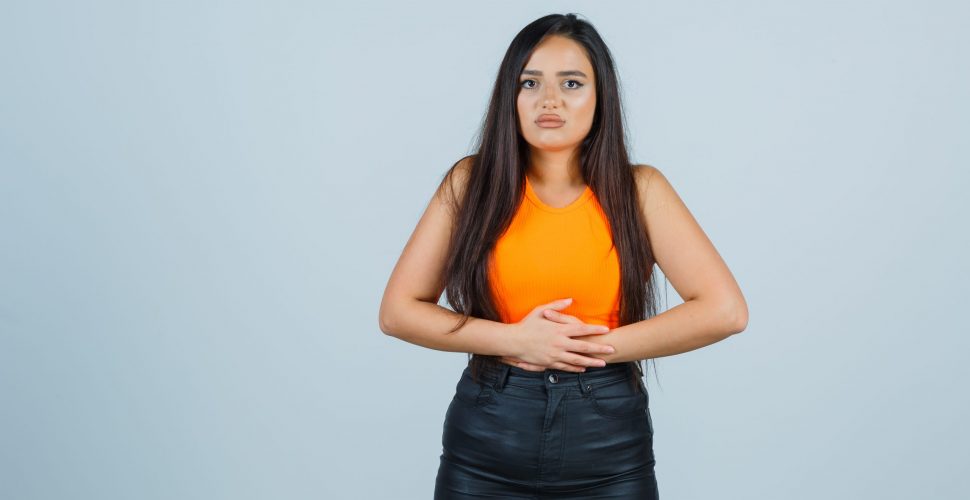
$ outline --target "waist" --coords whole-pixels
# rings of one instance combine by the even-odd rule
[[[482,377],[486,380],[494,381],[505,374],[506,369],[508,379],[518,380],[518,385],[534,385],[539,386],[544,385],[551,375],[555,375],[554,379],[558,383],[568,383],[581,381],[598,382],[605,382],[637,376],[638,369],[634,361],[609,363],[601,367],[588,367],[582,372],[574,372],[550,368],[542,371],[532,371],[517,367],[496,358],[494,363],[483,363]]]

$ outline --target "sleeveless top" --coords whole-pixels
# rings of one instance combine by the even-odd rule
[[[620,270],[618,255],[614,247],[609,223],[594,193],[588,185],[578,198],[565,207],[552,207],[539,200],[527,176],[524,195],[508,228],[499,238],[489,258],[488,269],[489,285],[503,323],[516,323],[537,306],[572,296],[573,302],[559,311],[576,317],[588,324],[606,325],[612,329],[619,326]]]

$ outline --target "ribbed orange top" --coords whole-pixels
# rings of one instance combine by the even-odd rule
[[[490,285],[503,322],[508,323],[518,322],[535,307],[555,300],[572,297],[574,301],[560,312],[575,316],[586,323],[604,325],[614,328],[619,326],[620,271],[617,253],[613,247],[609,223],[595,195],[588,185],[580,196],[567,206],[559,208],[549,206],[541,201],[526,177],[525,198],[520,204],[508,229],[502,234],[493,251],[488,269]]]

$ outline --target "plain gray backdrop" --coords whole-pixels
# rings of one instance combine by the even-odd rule
[[[391,270],[445,169],[470,151],[502,55],[518,30],[544,14],[578,12],[598,28],[618,62],[632,158],[663,170],[730,267],[749,302],[747,331],[709,347],[660,359],[648,369],[660,493],[664,499],[963,499],[970,456],[967,301],[970,132],[970,8],[958,1],[738,1],[618,2],[13,2],[0,6],[0,497],[12,499],[428,499],[437,469],[443,416],[468,355],[425,349],[382,334],[377,309]],[[682,302],[667,283],[665,309]]]

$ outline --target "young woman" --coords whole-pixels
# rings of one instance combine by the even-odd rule
[[[717,342],[746,328],[747,307],[735,278],[663,174],[651,165],[631,165],[626,148],[613,57],[592,25],[572,15],[548,15],[529,24],[514,38],[501,63],[475,154],[461,159],[448,170],[417,225],[391,275],[380,307],[380,326],[385,333],[430,349],[471,353],[445,417],[435,499],[496,498],[658,498],[649,398],[639,361],[686,352]],[[686,302],[656,315],[653,265],[657,264]],[[454,311],[437,305],[443,290]]]

